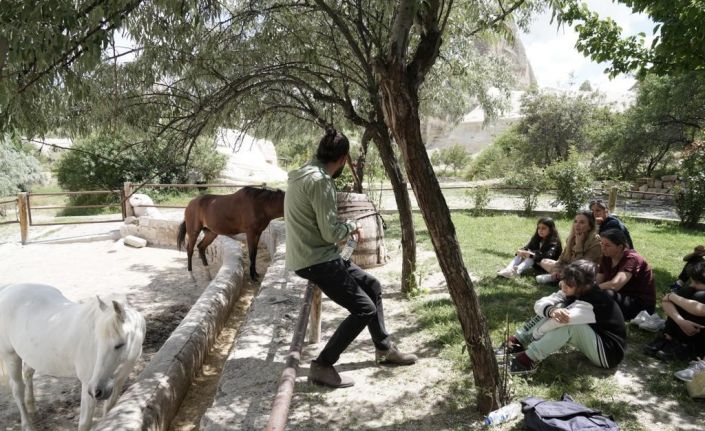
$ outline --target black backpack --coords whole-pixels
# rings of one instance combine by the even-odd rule
[[[574,402],[569,395],[564,394],[561,401],[547,401],[540,398],[532,397],[527,398],[521,402],[525,424],[530,431],[599,431],[605,430],[618,431],[619,427],[610,417],[604,416],[598,411]]]

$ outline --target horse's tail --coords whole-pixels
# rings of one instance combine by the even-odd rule
[[[186,222],[184,221],[180,224],[177,239],[177,250],[181,250],[184,245],[186,234]]]

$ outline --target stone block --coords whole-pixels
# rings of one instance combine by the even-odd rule
[[[648,186],[647,184],[643,184],[637,189],[641,192],[646,192],[648,190]]]
[[[674,182],[670,181],[665,181],[662,183],[662,187],[668,189],[672,188],[674,186]]]
[[[675,175],[667,175],[661,177],[661,180],[665,182],[674,182],[677,180],[677,176]]]
[[[647,183],[649,179],[650,178],[638,178],[636,181],[638,185],[648,184]]]
[[[125,245],[128,245],[133,247],[140,248],[145,247],[147,244],[147,240],[133,235],[129,235],[125,237],[124,236],[124,241]]]
[[[662,188],[662,181],[660,180],[655,180],[653,186],[655,188]]]
[[[656,181],[652,178],[648,178],[647,181],[647,185],[651,188],[655,187],[654,186],[654,181]]]
[[[645,191],[652,193],[660,193],[661,191],[661,189],[659,188],[650,187]]]

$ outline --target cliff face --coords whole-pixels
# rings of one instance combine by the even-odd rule
[[[501,56],[508,60],[514,80],[512,88],[511,106],[509,112],[490,124],[483,126],[484,114],[478,104],[460,123],[453,124],[438,118],[424,118],[422,125],[424,132],[424,138],[427,149],[443,148],[458,143],[462,145],[471,153],[477,153],[489,145],[500,134],[518,118],[519,99],[522,93],[538,83],[520,38],[518,28],[512,24],[512,36],[509,40],[504,39],[491,43],[480,41],[475,45],[479,55]]]

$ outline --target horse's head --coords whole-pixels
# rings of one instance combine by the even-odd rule
[[[95,321],[96,352],[95,365],[88,386],[89,393],[97,400],[106,400],[112,393],[116,377],[122,373],[128,373],[141,355],[146,328],[145,321],[142,315],[130,307],[117,301],[111,301],[110,306],[97,297],[96,323]]]

